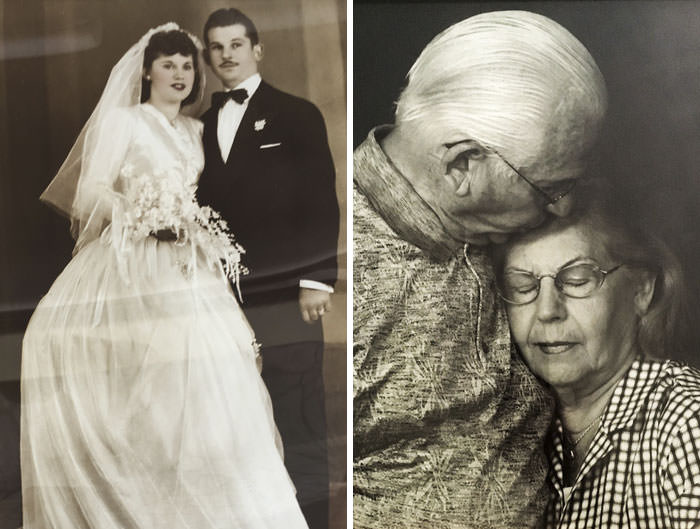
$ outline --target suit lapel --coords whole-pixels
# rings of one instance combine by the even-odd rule
[[[220,153],[217,130],[218,122],[218,111],[211,107],[207,112],[204,113],[200,119],[202,120],[204,128],[203,137],[203,145],[206,159],[209,166],[223,164]]]

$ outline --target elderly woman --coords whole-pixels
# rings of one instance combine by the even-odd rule
[[[558,402],[558,411],[546,443],[551,494],[546,511],[546,527],[596,528],[625,527],[693,528],[700,519],[700,371],[675,362],[651,359],[663,355],[678,316],[679,269],[663,245],[600,209],[558,220],[509,242],[496,256],[501,297],[506,301],[512,334],[531,370],[551,387]]]

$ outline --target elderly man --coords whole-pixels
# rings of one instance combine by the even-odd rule
[[[398,102],[395,125],[375,128],[354,154],[354,528],[512,528],[536,526],[544,508],[545,465],[540,445],[551,417],[551,402],[513,349],[504,312],[494,289],[490,263],[481,245],[505,240],[508,234],[537,226],[549,215],[566,215],[571,208],[575,187],[607,109],[604,78],[586,48],[566,30],[546,17],[522,11],[484,13],[457,23],[437,36],[423,51],[409,73],[408,83]]]

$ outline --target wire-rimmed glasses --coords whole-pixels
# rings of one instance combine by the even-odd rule
[[[607,276],[622,267],[624,263],[605,270],[593,263],[578,263],[562,267],[554,274],[547,274],[537,275],[523,271],[510,271],[503,273],[498,282],[498,293],[503,300],[512,305],[523,305],[528,304],[536,300],[540,292],[541,280],[546,277],[552,278],[558,291],[568,297],[577,299],[589,297],[602,286]]]

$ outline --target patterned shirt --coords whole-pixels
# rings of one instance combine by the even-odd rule
[[[354,154],[354,516],[355,529],[418,528],[442,529],[465,528],[522,528],[535,526],[541,520],[546,501],[546,464],[542,447],[552,413],[552,401],[513,350],[504,310],[495,294],[490,263],[483,251],[467,247],[450,238],[433,212],[385,156],[372,132]]]
[[[551,528],[690,528],[700,521],[700,371],[671,361],[636,360],[616,388],[566,502],[563,486],[563,431],[561,423],[557,418],[546,446],[551,470],[548,478],[552,494],[547,510],[547,526]]]

